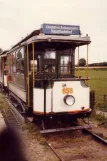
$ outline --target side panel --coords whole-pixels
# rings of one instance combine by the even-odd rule
[[[14,73],[12,73],[11,76],[11,81],[17,86],[18,86],[24,90],[25,90],[25,79],[24,74]]]
[[[0,73],[0,82],[3,83],[3,78],[1,72]]]
[[[51,89],[47,89],[46,92],[46,112],[49,112],[47,113],[52,112],[53,105],[52,94],[51,90],[52,91]]]
[[[4,86],[7,87],[7,75],[4,75]]]
[[[33,111],[40,113],[38,112],[44,112],[44,89],[34,88],[33,91]],[[46,89],[46,113],[51,112],[51,106],[52,102],[51,97],[51,89]]]
[[[12,83],[8,83],[8,86],[10,90],[20,98],[25,102],[26,102],[26,91],[21,88],[17,86]]]
[[[35,88],[33,90],[33,111],[38,112],[44,112],[44,90],[43,89]]]

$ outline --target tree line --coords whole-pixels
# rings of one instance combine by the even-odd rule
[[[93,63],[87,65],[89,66],[107,66],[107,62],[101,62],[97,63]],[[84,58],[82,58],[80,59],[79,60],[79,66],[83,67],[86,66],[86,60]],[[78,65],[78,64],[76,65],[77,67]]]

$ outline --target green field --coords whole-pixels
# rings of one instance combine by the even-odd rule
[[[89,82],[88,80],[89,87],[90,85],[91,90],[95,90],[96,106],[97,107],[101,107],[102,109],[102,104],[105,104],[106,107],[107,108],[107,102],[104,102],[104,97],[105,93],[107,96],[107,69],[89,69],[88,74],[90,78]],[[86,71],[85,69],[81,69],[80,72],[80,76],[86,77]],[[78,71],[76,69],[76,75],[78,75]],[[107,109],[106,109],[105,110],[107,111]]]

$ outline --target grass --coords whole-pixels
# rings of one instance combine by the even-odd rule
[[[97,108],[99,107],[100,109],[104,109],[107,110],[106,108],[107,108],[107,106],[106,106],[107,102],[104,102],[104,95],[107,94],[107,69],[89,69],[88,74],[90,78],[90,80],[88,81],[88,83],[91,89],[90,89],[95,91],[96,105]],[[86,70],[85,69],[82,69],[80,70],[80,76],[86,77]],[[76,75],[78,75],[78,71],[76,70]],[[104,104],[104,108],[102,104]],[[106,106],[106,108],[105,107]]]
[[[107,118],[106,118],[102,115],[98,114],[100,115],[96,115],[94,116],[95,118],[94,119],[98,121],[100,126],[102,126],[106,128],[107,128]]]
[[[96,115],[95,112],[95,110],[96,110],[100,110],[106,112],[107,112],[107,96],[106,97],[104,102],[104,95],[107,95],[107,73],[107,68],[104,69],[89,69],[88,71],[88,75],[90,78],[89,82],[88,80],[88,84],[90,87],[90,89],[95,91],[95,100],[96,104],[95,105],[95,109],[93,112],[92,116],[91,114],[92,118],[93,118],[99,122],[99,124],[100,124],[107,128],[107,118],[103,117],[105,116],[100,115]],[[86,70],[84,69],[80,69],[80,76],[85,77],[86,77]],[[76,74],[78,77],[78,72],[76,69]]]
[[[46,145],[46,141],[44,137],[40,134],[40,130],[38,126],[34,123],[27,122],[23,128],[23,130],[27,130],[29,133],[32,139],[36,139],[41,145]]]

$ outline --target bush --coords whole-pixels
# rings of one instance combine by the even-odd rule
[[[107,118],[106,118],[103,116],[99,114],[100,115],[95,115],[95,119],[99,122],[99,125],[104,127],[107,128]]]
[[[106,112],[107,112],[107,103],[99,103],[98,106],[101,111]]]

